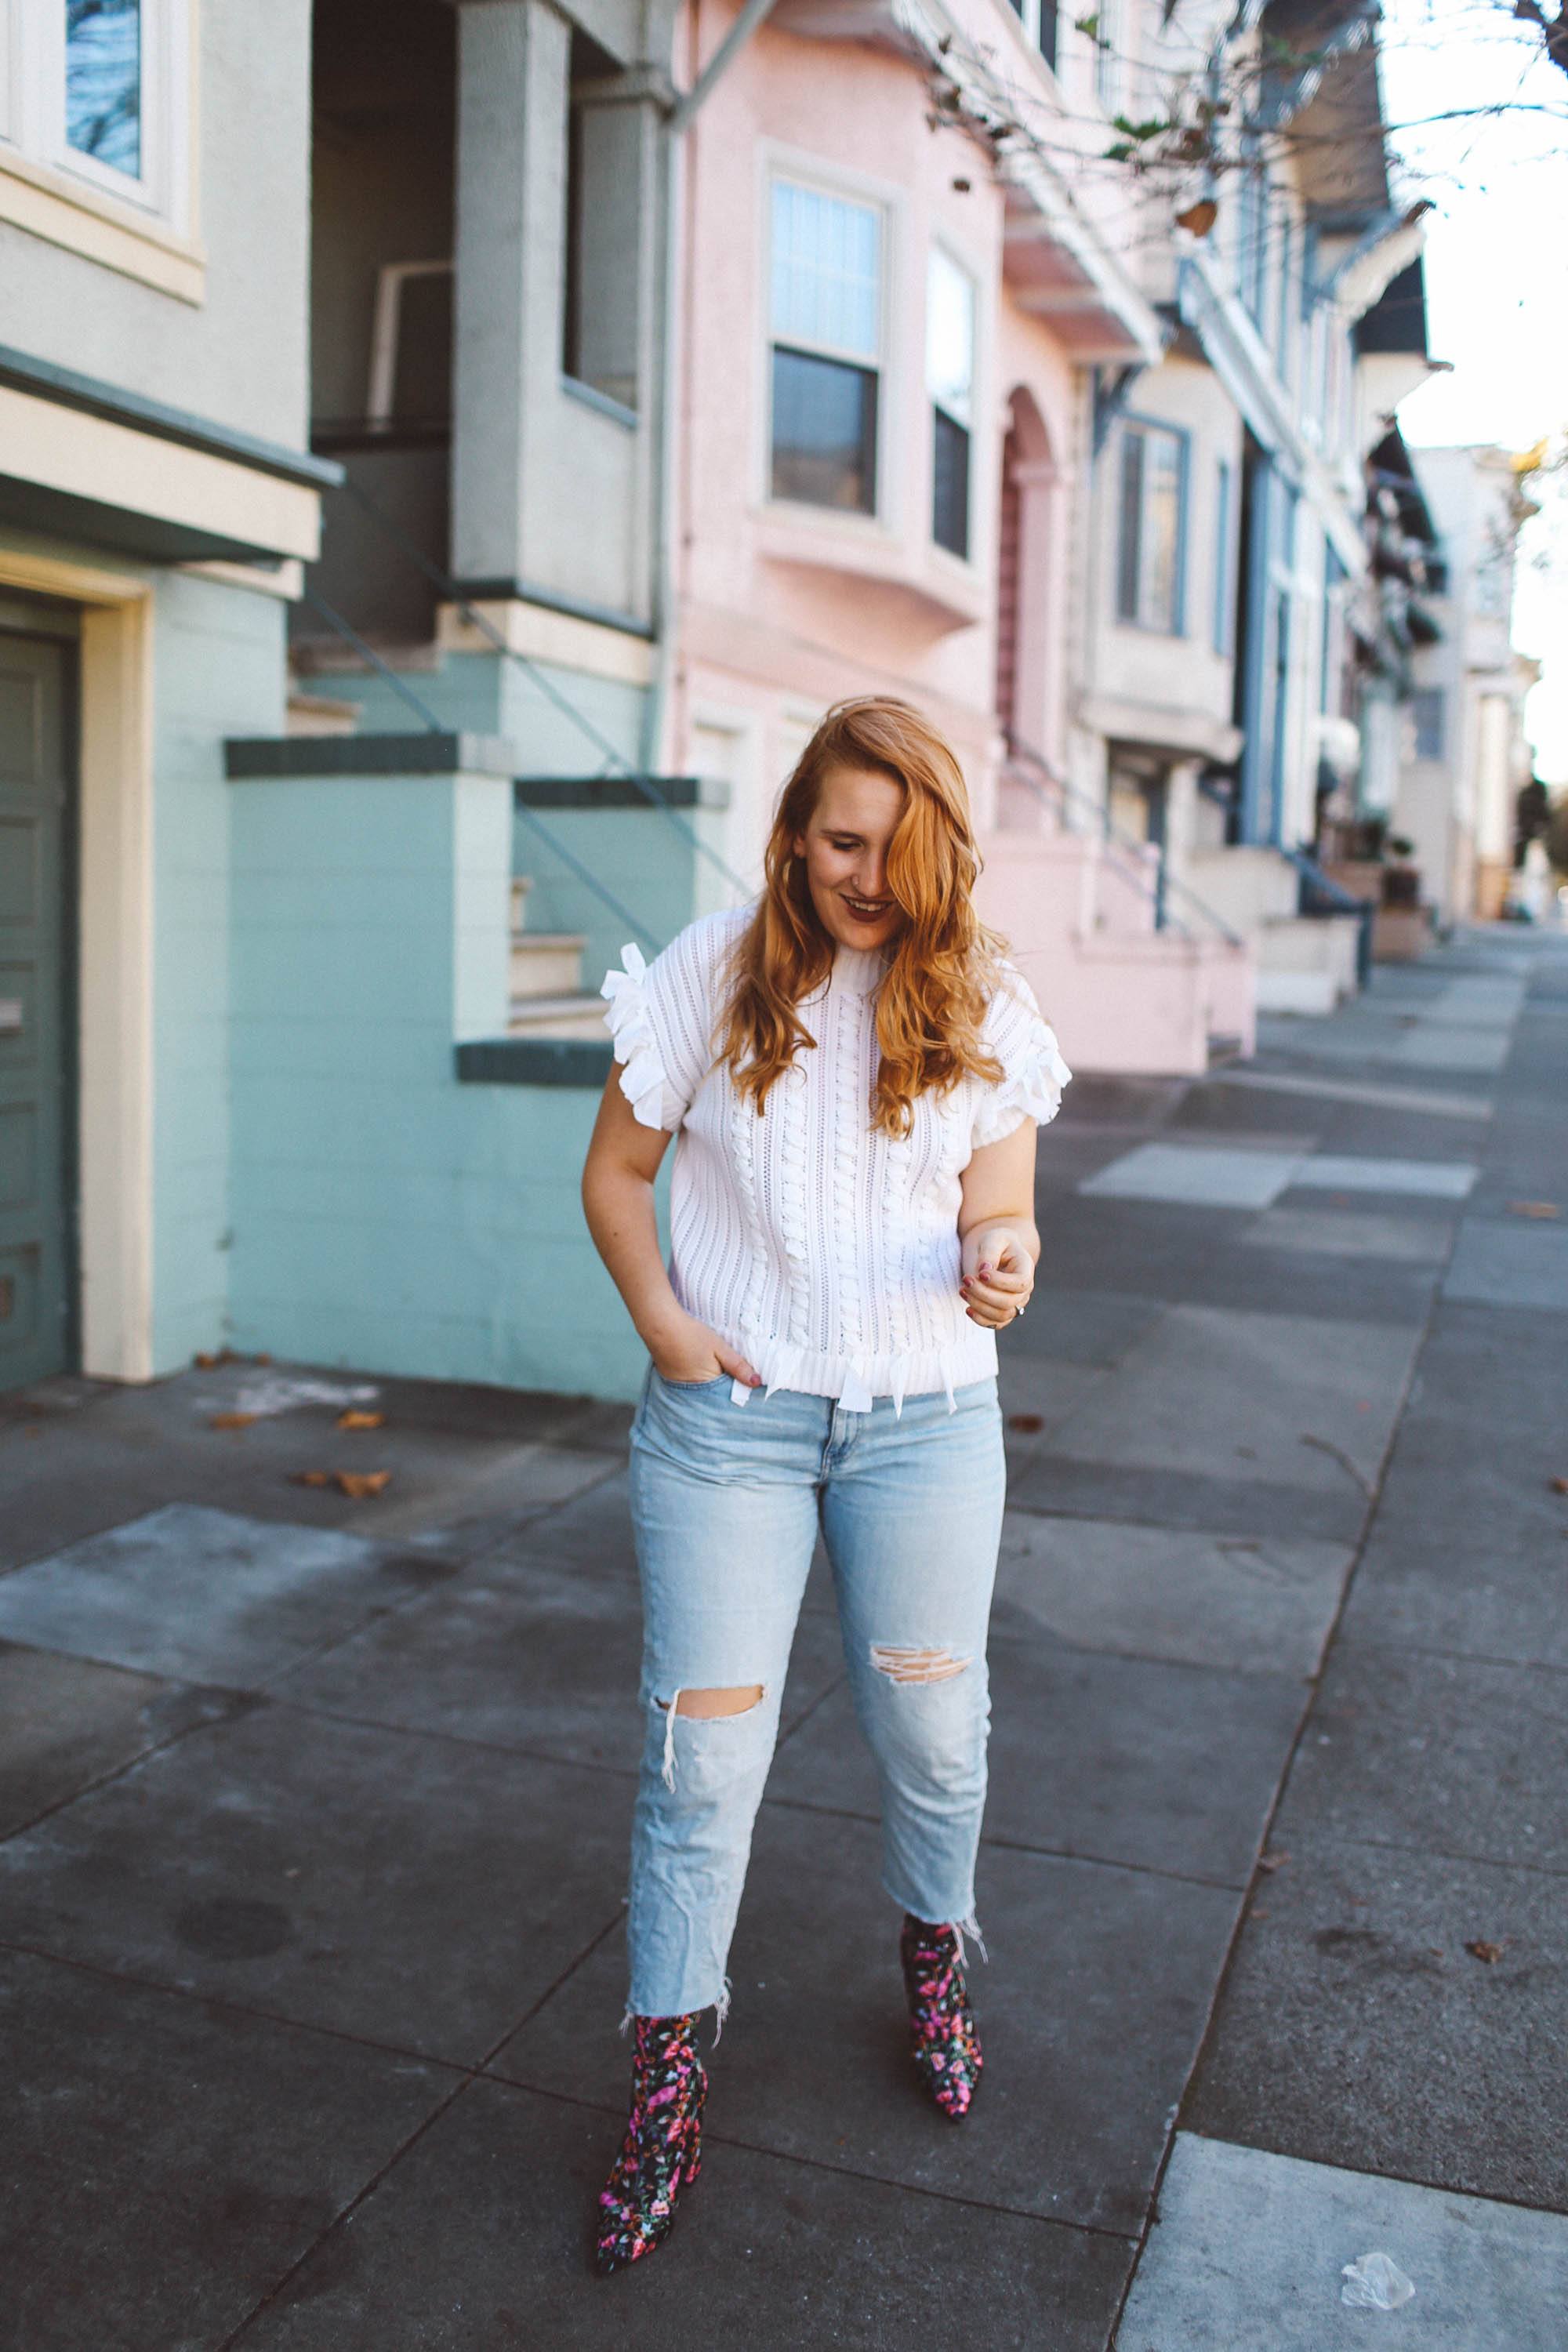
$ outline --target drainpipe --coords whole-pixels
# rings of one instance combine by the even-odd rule
[[[655,477],[654,674],[644,714],[643,768],[646,775],[657,772],[673,683],[676,557],[675,553],[677,455],[680,354],[679,326],[679,236],[683,136],[727,68],[771,12],[776,0],[745,0],[745,5],[692,88],[679,98],[665,120],[664,223],[660,380]]]

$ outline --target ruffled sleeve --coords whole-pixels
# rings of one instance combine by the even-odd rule
[[[605,1017],[620,1072],[620,1087],[641,1125],[670,1132],[678,1130],[712,1064],[713,982],[726,927],[721,919],[704,918],[689,926],[648,963],[634,942],[623,947],[620,966],[606,972],[599,992],[607,1001]]]
[[[987,1010],[984,1042],[1003,1066],[1003,1080],[980,1085],[972,1129],[972,1150],[1005,1139],[1030,1117],[1042,1126],[1057,1117],[1063,1091],[1072,1075],[1061,1054],[1053,1030],[1043,1017],[1030,985],[1011,964],[1004,966],[1002,981]]]

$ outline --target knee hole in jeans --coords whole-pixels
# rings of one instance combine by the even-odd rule
[[[764,1687],[762,1684],[725,1688],[679,1689],[674,1696],[675,1713],[689,1718],[706,1719],[728,1717],[747,1712],[761,1705],[764,1696]],[[670,1703],[658,1698],[655,1703],[667,1713]]]
[[[758,1709],[765,1697],[765,1685],[754,1685],[724,1688],[676,1688],[668,1700],[655,1696],[654,1705],[665,1717],[661,1779],[673,1793],[676,1784],[675,1726],[678,1717],[689,1722],[718,1722],[737,1720]]]
[[[966,1671],[972,1662],[968,1656],[956,1656],[945,1648],[928,1649],[876,1643],[868,1645],[872,1667],[895,1683],[906,1685],[927,1685],[949,1679]]]

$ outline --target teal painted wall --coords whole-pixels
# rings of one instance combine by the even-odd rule
[[[231,1313],[234,1344],[316,1364],[633,1399],[647,1359],[587,1234],[577,1192],[597,1090],[459,1084],[453,1071],[454,1041],[504,1033],[512,814],[510,778],[469,777],[253,781],[231,785],[233,863]]]
[[[165,571],[157,576],[153,633],[153,1363],[158,1371],[171,1370],[226,1339],[230,1227],[229,930],[231,805],[223,763],[226,736],[278,733],[282,721],[284,606],[277,598]]]
[[[577,671],[542,665],[537,677],[514,659],[498,654],[446,654],[431,667],[407,668],[406,686],[447,729],[500,735],[517,747],[522,772],[585,777],[612,771],[603,746],[552,699],[540,677],[632,766],[639,761],[645,688]],[[388,680],[372,671],[321,671],[310,680],[314,691],[360,704],[365,732],[406,732],[418,730],[420,719]]]
[[[653,940],[640,942],[650,956],[698,912],[730,905],[738,895],[710,857],[703,856],[668,819],[651,807],[611,812],[541,810],[542,824],[642,921]],[[599,748],[520,664],[495,655],[447,655],[434,669],[407,669],[407,683],[418,698],[447,729],[499,736],[516,748],[520,772],[539,776],[589,777],[616,772]],[[584,933],[584,984],[595,989],[631,933],[520,814],[514,827],[513,871],[535,881],[526,917],[530,929]],[[630,766],[639,760],[644,689],[552,667],[541,672],[573,707],[587,717]],[[421,721],[388,681],[371,673],[329,673],[312,681],[323,693],[360,704],[365,733],[416,731]],[[723,809],[681,810],[684,824],[721,857],[728,823]]]

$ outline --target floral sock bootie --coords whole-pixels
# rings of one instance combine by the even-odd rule
[[[961,1935],[952,1925],[931,1925],[905,1914],[900,1948],[912,2029],[911,2053],[918,2074],[937,2106],[952,2121],[963,2121],[972,2104],[984,2061],[973,2014],[968,2000]]]
[[[655,2250],[671,2227],[679,2192],[697,2179],[700,2163],[701,2120],[708,2079],[697,2054],[695,2037],[700,2012],[673,2017],[637,2017],[630,2114],[623,2143],[601,2196],[595,2267],[605,2275]]]

